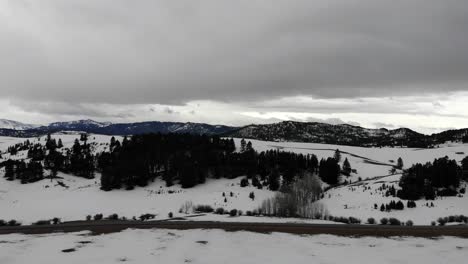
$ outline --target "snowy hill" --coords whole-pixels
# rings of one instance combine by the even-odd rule
[[[31,129],[38,127],[38,125],[26,124],[19,122],[11,120],[4,119],[0,119],[0,129],[22,130],[26,130]]]
[[[334,125],[322,123],[309,123],[288,121],[278,123],[263,125],[250,125],[228,134],[229,136],[262,140],[273,141],[285,141],[304,142],[333,144],[363,146],[410,146],[421,147],[426,146],[432,142],[430,137],[416,132],[406,128],[401,128],[393,130],[381,129],[369,129],[346,124]]]

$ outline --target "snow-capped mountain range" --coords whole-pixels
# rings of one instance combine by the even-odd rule
[[[115,124],[108,122],[99,122],[92,120],[77,120],[79,121],[61,122],[57,122],[46,125],[30,125],[12,121],[0,123],[0,136],[29,137],[33,137],[43,135],[48,133],[52,133],[64,131],[71,131],[110,135],[128,135],[150,133],[174,133],[205,134],[223,134],[231,131],[236,128],[220,125],[213,125],[197,123],[163,122],[153,121],[149,122],[127,123],[121,123]]]
[[[346,124],[333,125],[324,123],[287,121],[272,124],[260,125],[250,125],[242,127],[235,127],[220,125],[213,125],[200,123],[162,122],[155,121],[131,123],[121,123],[99,122],[90,119],[67,122],[57,122],[46,125],[32,125],[9,120],[0,120],[0,136],[33,137],[55,132],[70,131],[91,133],[107,135],[128,135],[150,133],[180,133],[216,135],[272,141],[286,141],[333,144],[360,146],[397,146],[420,147],[429,147],[449,141],[461,141],[468,142],[468,129],[450,130],[430,135],[425,135],[406,128],[401,128],[390,130],[384,128],[372,129]]]
[[[37,125],[27,124],[11,120],[5,119],[0,119],[0,128],[6,129],[19,130],[26,130],[36,128],[39,126]]]

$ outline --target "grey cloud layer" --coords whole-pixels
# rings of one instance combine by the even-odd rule
[[[260,100],[266,98],[302,95],[321,97],[353,97],[414,94],[419,92],[438,93],[468,89],[468,0],[385,0],[317,0],[275,1],[257,0],[221,1],[217,0],[179,1],[75,0],[71,1],[59,0],[0,1],[0,97],[68,102],[131,103],[151,103],[174,104],[201,99],[231,101]]]

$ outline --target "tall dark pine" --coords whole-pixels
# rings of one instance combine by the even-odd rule
[[[339,149],[338,148],[335,152],[334,157],[335,160],[339,163],[341,160],[341,153]]]
[[[246,143],[245,139],[242,139],[241,142],[241,147],[240,152],[242,153],[246,151]]]
[[[404,165],[403,162],[403,161],[401,157],[399,157],[397,161],[397,167],[398,169],[402,169]]]
[[[11,160],[9,160],[5,162],[5,173],[4,177],[8,180],[10,181],[14,180],[15,176],[14,162]]]
[[[342,171],[344,175],[349,176],[350,176],[350,175],[352,171],[351,165],[350,164],[347,158],[345,158],[345,162],[344,160]]]

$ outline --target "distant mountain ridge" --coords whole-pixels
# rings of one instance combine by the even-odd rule
[[[285,121],[280,123],[261,125],[251,125],[240,128],[227,135],[233,137],[254,139],[270,141],[287,141],[331,144],[359,146],[393,146],[420,147],[424,148],[429,147],[449,141],[468,141],[468,129],[451,130],[436,134],[426,135],[419,133],[407,128],[401,128],[390,130],[384,128],[376,129],[371,129],[345,124],[334,125],[316,122],[304,123],[306,122]]]
[[[37,125],[27,124],[11,120],[5,119],[0,119],[0,128],[3,129],[22,130],[24,130],[36,128],[39,126]]]
[[[288,141],[358,146],[368,147],[373,146],[398,146],[426,148],[449,141],[461,141],[468,142],[468,129],[448,130],[437,134],[425,135],[406,128],[400,128],[391,130],[383,128],[377,129],[372,129],[346,124],[333,125],[324,123],[287,121],[272,124],[258,125],[250,125],[242,127],[235,127],[220,125],[212,125],[200,123],[164,122],[154,121],[130,123],[119,123],[99,122],[92,120],[82,120],[67,122],[57,122],[44,126],[29,125],[14,121],[3,122],[0,119],[0,136],[25,137],[35,137],[50,133],[65,131],[71,131],[110,135],[129,135],[151,133],[179,133],[216,135],[271,141]],[[6,127],[2,128],[3,123]]]
[[[27,137],[33,137],[43,135],[49,133],[53,133],[63,131],[71,131],[111,135],[128,135],[150,133],[171,133],[206,134],[208,135],[223,134],[231,131],[237,128],[220,125],[213,125],[198,123],[164,122],[153,121],[149,122],[125,123],[114,124],[107,122],[99,122],[92,120],[77,120],[79,121],[63,122],[57,122],[44,126],[38,126],[29,128],[26,126],[21,130],[19,125],[17,129],[9,128],[0,128],[0,136]]]

